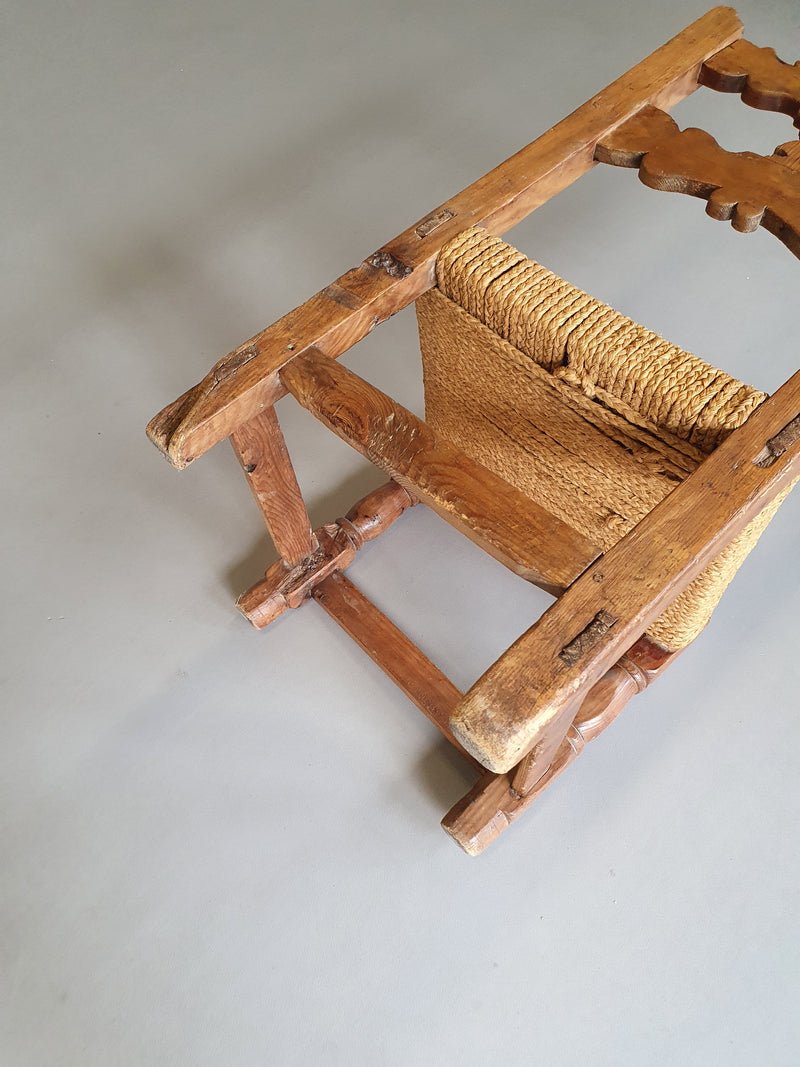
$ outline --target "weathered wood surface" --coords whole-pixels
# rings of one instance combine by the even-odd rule
[[[440,248],[462,230],[478,224],[500,235],[592,167],[596,142],[648,103],[667,109],[696,90],[702,62],[741,36],[742,26],[734,10],[720,6],[707,13],[528,146],[412,226],[357,267],[218,362],[206,377],[152,419],[147,434],[175,466],[181,469],[284,394],[277,373],[294,354],[312,345],[331,357],[338,357],[379,323],[414,300],[434,284],[434,263]]]
[[[298,356],[280,372],[282,381],[298,402],[342,438],[462,533],[520,576],[556,593],[562,591],[601,553],[598,547],[491,471],[475,462],[410,412],[339,363],[312,349]]]
[[[589,690],[570,728],[555,752],[552,762],[538,775],[532,773],[525,757],[512,771],[505,774],[485,773],[468,793],[458,801],[442,821],[443,827],[467,853],[474,855],[482,851],[512,822],[522,814],[544,790],[581,752],[584,744],[596,738],[620,713],[634,695],[643,691],[681,653],[665,651],[644,636]]]
[[[598,161],[625,167],[639,167],[639,180],[653,189],[684,193],[707,200],[706,213],[717,220],[730,220],[735,230],[748,233],[762,226],[781,240],[796,256],[800,257],[800,172],[794,168],[795,158],[792,144],[780,146],[771,158],[748,152],[731,153],[722,149],[711,135],[700,129],[691,128],[681,131],[669,114],[649,105],[597,144],[596,155]]]
[[[346,517],[321,527],[313,533],[314,550],[292,565],[286,559],[279,559],[267,571],[265,577],[250,588],[237,600],[237,607],[256,628],[262,629],[285,611],[299,607],[310,597],[316,586],[332,573],[342,571],[352,563],[357,551],[384,532],[415,501],[400,485],[391,481],[369,493],[351,508]]]
[[[452,734],[449,724],[450,713],[462,695],[456,687],[397,626],[393,623],[343,574],[337,573],[327,578],[314,589],[313,597],[325,610],[467,759],[477,766],[476,761],[463,750]]]
[[[269,406],[253,419],[239,426],[231,437],[232,446],[245,474],[254,497],[261,511],[279,554],[288,564],[296,564],[317,549],[318,545],[301,494],[275,410]]]
[[[700,83],[721,92],[739,93],[746,104],[758,109],[785,113],[793,118],[795,126],[800,127],[800,61],[790,64],[782,61],[771,47],[759,47],[742,38],[719,52],[704,63],[700,76]]]
[[[451,723],[455,736],[481,763],[498,773],[508,771],[541,741],[570,724],[569,711],[576,697],[587,691],[646,629],[672,599],[738,534],[757,513],[800,475],[800,442],[796,441],[767,467],[759,466],[766,444],[794,420],[800,411],[800,375],[798,371],[684,481],[585,573],[511,647],[468,692],[455,711]],[[566,663],[560,653],[602,613],[614,620],[574,664]]]

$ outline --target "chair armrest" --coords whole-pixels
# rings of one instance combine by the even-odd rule
[[[486,672],[457,705],[450,720],[454,735],[474,757],[494,772],[505,773],[539,745],[548,750],[566,734],[577,702],[709,562],[769,503],[800,477],[800,438],[787,430],[800,414],[800,372],[796,373],[629,533],[582,574],[556,602]],[[776,439],[781,443],[778,449],[769,447]]]

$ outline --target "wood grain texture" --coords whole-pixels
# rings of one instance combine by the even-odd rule
[[[701,63],[742,35],[741,23],[732,8],[718,7],[707,13],[535,141],[432,212],[298,308],[223,358],[203,380],[150,420],[148,436],[176,467],[182,468],[284,394],[277,373],[293,354],[313,346],[337,358],[378,324],[413,301],[434,284],[434,263],[439,250],[459,232],[478,223],[497,235],[504,232],[594,166],[594,148],[599,140],[649,102],[667,109],[696,90]]]
[[[436,435],[428,425],[348,369],[313,349],[296,358],[281,371],[282,381],[298,402],[339,436],[461,532],[517,574],[555,593],[565,589],[599,554],[600,549],[494,473],[469,458],[447,440]]]
[[[759,47],[742,38],[704,62],[700,75],[700,83],[717,91],[741,94],[742,100],[750,106],[758,109],[785,113],[793,118],[795,126],[800,127],[800,61],[790,64],[779,59],[774,49],[769,47]]]
[[[274,407],[268,407],[254,418],[239,426],[231,437],[232,446],[245,474],[254,497],[262,513],[271,536],[280,555],[289,564],[296,564],[317,549],[318,543],[311,526]]]
[[[407,490],[391,479],[384,485],[369,493],[350,509],[345,517],[337,520],[337,524],[344,529],[357,550],[367,542],[374,540],[384,532],[410,507],[418,502]]]
[[[586,571],[480,679],[455,710],[451,724],[456,738],[484,765],[497,772],[510,771],[538,742],[571,725],[570,709],[576,697],[587,692],[660,613],[751,519],[800,475],[800,442],[796,441],[768,468],[756,465],[767,443],[800,413],[800,371],[752,414],[703,464],[658,505],[627,535]],[[603,610],[617,619],[577,663],[569,665],[558,655]]]
[[[327,578],[314,589],[313,597],[325,610],[467,759],[477,766],[476,761],[463,750],[452,734],[449,724],[450,713],[463,694],[421,651],[401,630],[397,627],[343,574],[337,573]]]
[[[683,651],[669,651],[662,648],[644,635],[591,687],[572,722],[587,743],[597,737],[616,719],[632,698],[652,684]]]
[[[309,599],[315,587],[330,574],[344,569],[353,562],[357,550],[343,529],[333,523],[319,528],[314,533],[319,546],[314,552],[291,567],[281,558],[267,569],[265,577],[244,592],[237,600],[237,609],[258,629],[263,629],[287,610],[298,608]]]
[[[717,220],[730,220],[734,229],[746,233],[763,226],[800,258],[800,173],[794,167],[794,155],[791,146],[781,145],[771,158],[748,152],[730,153],[721,148],[711,135],[702,130],[691,128],[681,131],[671,117],[657,108],[648,106],[598,144],[595,155],[598,161],[626,167],[638,167],[640,180],[653,189],[684,193],[707,200],[706,213]]]

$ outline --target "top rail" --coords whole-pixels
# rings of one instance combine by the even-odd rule
[[[742,25],[734,9],[719,6],[705,14],[554,127],[381,248],[361,264],[219,361],[206,377],[152,419],[146,432],[176,468],[183,468],[285,393],[277,374],[293,357],[311,346],[336,359],[381,322],[416,299],[434,284],[434,267],[439,250],[460,231],[478,224],[499,236],[594,166],[595,144],[648,103],[667,110],[697,89],[703,62],[742,36]]]

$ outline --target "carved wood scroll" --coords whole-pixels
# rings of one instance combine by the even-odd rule
[[[779,59],[773,48],[756,46],[741,38],[706,61],[701,68],[700,84],[722,92],[740,93],[743,101],[754,108],[785,113],[793,118],[795,126],[800,127],[800,61],[790,64]]]
[[[710,134],[692,127],[681,131],[669,114],[649,105],[598,143],[595,160],[618,166],[638,167],[640,180],[651,188],[688,194],[708,200],[706,211],[712,218],[730,221],[739,232],[751,232],[761,226],[773,233],[800,259],[800,159],[796,142],[779,146],[771,158],[749,152],[731,153],[721,148]]]

